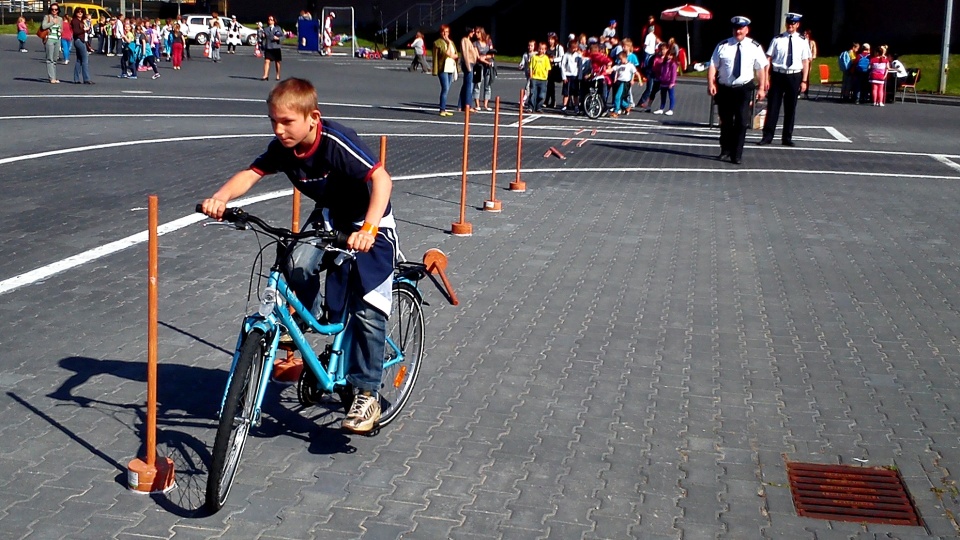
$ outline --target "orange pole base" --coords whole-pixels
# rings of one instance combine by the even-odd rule
[[[509,184],[510,191],[522,192],[526,192],[526,183],[523,181],[514,181]]]
[[[272,380],[275,382],[283,384],[293,384],[297,382],[304,368],[303,361],[300,357],[291,357],[289,358],[279,358],[275,359]]]
[[[445,273],[448,261],[447,256],[440,250],[435,248],[431,248],[423,255],[423,264],[427,267],[427,271],[431,274],[439,274],[445,289],[452,305],[459,305],[459,301]]]
[[[452,224],[451,229],[452,234],[456,236],[471,236],[473,231],[472,230],[472,224],[468,222],[459,222]]]
[[[175,487],[175,474],[173,461],[169,458],[163,457],[158,457],[155,465],[151,465],[138,458],[131,460],[128,465],[128,488],[135,493],[151,494],[168,492]]]
[[[491,212],[502,212],[502,205],[501,201],[497,200],[488,200],[484,202],[483,210]]]

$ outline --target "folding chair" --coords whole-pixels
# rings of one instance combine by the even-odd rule
[[[817,94],[816,100],[819,100],[824,88],[827,88],[827,97],[829,98],[831,94],[841,83],[841,81],[830,81],[830,70],[829,65],[825,64],[819,65],[820,83],[820,87]]]
[[[915,101],[917,104],[918,102],[916,87],[921,75],[920,68],[908,70],[907,82],[901,85],[901,102],[905,102],[905,94],[908,89],[914,93]]]

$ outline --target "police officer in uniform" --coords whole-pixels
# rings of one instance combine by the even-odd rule
[[[762,138],[758,144],[763,145],[770,144],[773,140],[782,103],[784,110],[784,123],[782,133],[782,144],[786,146],[794,146],[792,139],[798,96],[807,89],[809,81],[809,73],[812,56],[809,43],[798,31],[801,15],[792,12],[785,15],[787,31],[773,39],[766,53],[771,65],[768,81],[769,91],[767,112]]]
[[[733,30],[733,36],[719,43],[713,53],[708,71],[708,92],[715,98],[720,118],[720,143],[721,151],[717,159],[728,159],[738,165],[741,161],[746,131],[750,127],[751,117],[751,105],[756,90],[758,99],[762,99],[766,91],[766,73],[767,59],[761,46],[755,41],[747,36],[751,21],[747,17],[738,16],[731,19]]]

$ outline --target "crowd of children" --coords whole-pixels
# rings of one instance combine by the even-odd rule
[[[672,38],[667,41],[661,40],[659,29],[652,15],[643,30],[645,45],[654,44],[649,53],[644,49],[636,52],[631,38],[618,39],[615,20],[599,37],[569,35],[566,49],[558,43],[556,34],[549,33],[545,42],[529,41],[527,51],[521,59],[519,67],[527,77],[523,105],[526,110],[538,112],[553,108],[562,113],[581,113],[581,104],[593,85],[598,85],[609,116],[614,117],[629,114],[636,108],[656,114],[672,115],[675,108],[675,86],[682,67],[683,52]],[[641,98],[635,101],[633,94],[634,85],[645,85]],[[557,82],[561,84],[562,101],[556,103],[553,98]],[[660,95],[659,109],[652,110],[656,94]]]
[[[898,83],[906,80],[908,73],[903,63],[899,60],[898,55],[888,55],[888,45],[881,45],[875,49],[871,49],[870,43],[853,43],[850,48],[838,57],[838,66],[842,74],[841,101],[865,104],[870,103],[874,106],[885,107],[886,97],[887,78],[890,73],[895,73]]]
[[[121,56],[121,78],[136,79],[139,71],[153,70],[153,79],[160,78],[157,62],[162,61],[171,62],[173,69],[180,71],[184,57],[190,58],[187,20],[138,18],[121,16],[103,20],[91,25],[88,41],[91,51],[108,56]],[[214,15],[205,31],[208,36],[209,56],[214,63],[220,61],[220,46],[226,44],[228,52],[233,54],[240,41],[236,18],[226,21]],[[95,51],[92,45],[95,40],[97,44]]]

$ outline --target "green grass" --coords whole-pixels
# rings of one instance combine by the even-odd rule
[[[366,48],[375,49],[379,46],[383,46],[376,42],[359,36],[356,40],[356,44],[357,48],[366,47]],[[332,50],[341,52],[350,50],[350,43],[348,42],[341,46],[334,46]],[[285,38],[282,43],[289,46],[296,47],[298,43],[296,38]],[[408,55],[412,54],[412,49],[407,52]]]
[[[14,16],[12,24],[8,24],[0,25],[0,34],[6,34],[15,35],[17,32],[16,16],[15,18]],[[27,30],[28,35],[34,35],[39,27],[39,22],[32,21],[28,19],[27,22],[28,32]]]
[[[921,78],[917,85],[918,92],[925,93],[939,93],[940,55],[915,55],[903,54],[899,59],[908,69],[917,68],[921,69]],[[949,56],[949,64],[946,95],[960,95],[960,55],[954,54]],[[831,77],[838,77],[833,74],[838,74],[837,57],[824,57],[815,59],[813,70],[818,70],[821,63],[825,63],[831,68]],[[819,80],[818,71],[814,71],[811,81],[815,83]]]

